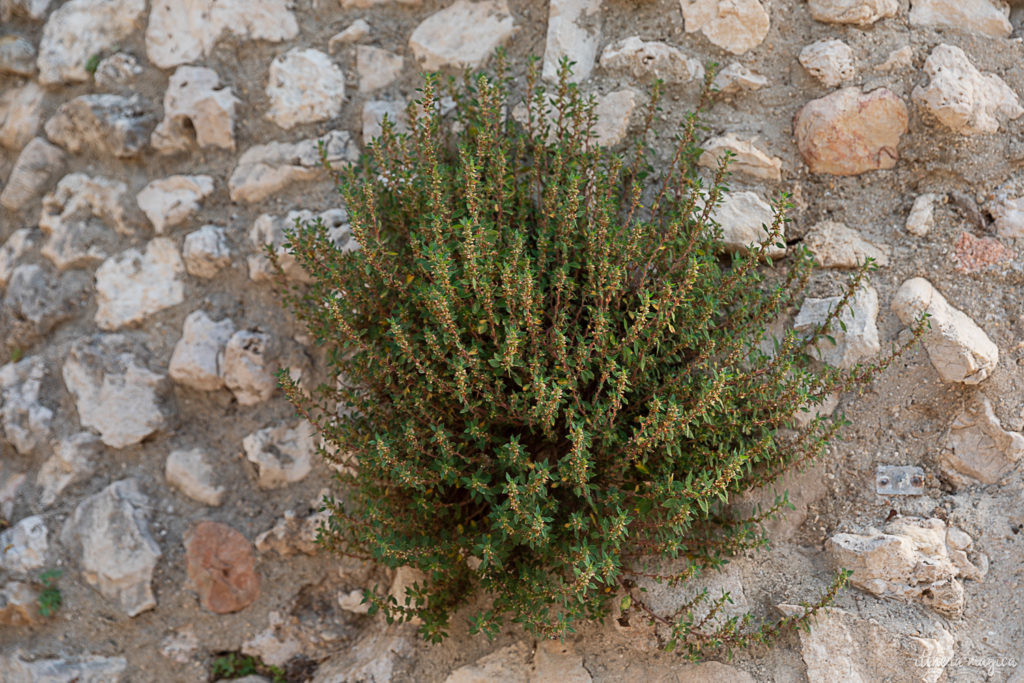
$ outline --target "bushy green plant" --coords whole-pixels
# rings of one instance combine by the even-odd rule
[[[283,670],[278,667],[266,665],[258,658],[248,655],[243,655],[233,652],[227,652],[214,658],[211,665],[211,675],[216,679],[228,679],[243,678],[249,676],[269,676],[274,683],[283,683],[287,680]]]
[[[421,633],[434,640],[444,637],[452,612],[482,591],[492,597],[471,624],[491,636],[507,618],[542,636],[563,636],[578,620],[602,618],[616,599],[671,627],[670,648],[680,644],[692,653],[720,645],[733,647],[803,622],[798,618],[767,625],[717,618],[728,596],[704,598],[703,616],[694,600],[669,619],[650,610],[635,582],[643,576],[681,583],[721,564],[732,554],[764,543],[761,523],[787,505],[785,499],[745,520],[732,513],[729,500],[820,454],[844,421],[820,417],[788,437],[795,413],[834,392],[861,385],[888,361],[847,371],[815,365],[808,351],[831,327],[865,277],[866,268],[853,277],[840,304],[813,335],[788,332],[769,354],[760,349],[767,327],[802,293],[813,264],[801,247],[773,268],[766,254],[783,233],[785,199],[778,200],[769,239],[746,254],[726,256],[711,212],[726,190],[724,164],[705,187],[695,170],[702,130],[697,115],[686,116],[670,162],[654,171],[647,146],[661,93],[657,83],[643,125],[624,158],[596,145],[594,105],[571,82],[567,62],[552,93],[539,84],[535,62],[528,71],[522,123],[511,117],[510,80],[500,55],[495,76],[480,75],[449,87],[456,107],[444,115],[442,81],[429,75],[402,134],[387,122],[360,165],[335,171],[359,250],[338,250],[322,224],[298,225],[287,246],[315,281],[308,287],[282,289],[286,302],[326,349],[332,380],[307,394],[283,371],[280,380],[289,398],[324,438],[323,454],[339,469],[340,497],[325,501],[332,515],[319,540],[331,549],[395,567],[409,565],[426,574],[401,600],[370,590],[371,609],[398,620],[422,619]],[[679,570],[658,575],[648,561],[673,559]],[[811,610],[832,599],[843,575]]]
[[[37,605],[39,614],[45,618],[49,618],[55,615],[60,608],[63,602],[63,596],[56,584],[63,572],[59,569],[49,569],[39,575],[39,582],[43,585],[37,596]]]

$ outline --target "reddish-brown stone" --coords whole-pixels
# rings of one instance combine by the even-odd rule
[[[260,579],[255,570],[255,560],[251,543],[240,533],[227,525],[210,521],[202,521],[185,536],[187,573],[203,607],[215,613],[224,614],[239,611],[253,602],[259,594]]]

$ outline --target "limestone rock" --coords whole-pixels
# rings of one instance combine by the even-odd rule
[[[906,106],[900,98],[887,89],[881,88],[863,94],[858,87],[842,89],[807,103],[796,115],[794,129],[798,147],[811,172],[839,175],[854,175],[874,170],[892,168],[897,162],[900,136],[907,131],[908,115]]]
[[[925,332],[923,343],[933,364],[943,382],[962,382],[966,384],[978,384],[989,376],[998,363],[998,348],[978,325],[964,313],[950,305],[944,297],[924,278],[913,278],[903,283],[897,292],[892,304],[893,310],[904,324],[910,325],[923,313],[930,314],[930,329]]]
[[[307,210],[291,211],[285,216],[262,215],[257,218],[249,232],[250,243],[258,253],[248,257],[249,278],[257,282],[269,281],[275,275],[271,265],[262,252],[266,244],[273,246],[285,276],[295,282],[309,283],[313,280],[301,267],[292,254],[288,253],[284,246],[286,230],[294,229],[297,222],[304,225],[319,219],[335,240],[336,246],[340,249],[349,249],[355,246],[354,240],[344,241],[348,234],[348,213],[343,209],[333,209],[317,214]]]
[[[80,566],[84,580],[99,590],[104,597],[117,603],[128,616],[134,616],[157,606],[151,587],[152,575],[161,554],[160,548],[148,531],[148,516],[151,505],[147,496],[140,491],[137,480],[129,478],[114,482],[101,491],[83,500],[68,519],[61,533],[61,543],[80,550]]]
[[[770,16],[759,0],[680,0],[687,33],[700,31],[715,45],[733,54],[742,54],[760,45],[766,36],[770,26]]]
[[[477,68],[511,37],[516,30],[515,23],[505,0],[484,0],[480,2],[471,2],[467,0],[458,0],[427,18],[414,29],[409,39],[409,47],[422,70],[432,71],[450,68],[461,70]]]
[[[934,205],[939,196],[932,193],[925,193],[916,197],[906,221],[906,230],[911,234],[920,237],[924,237],[934,225]]]
[[[185,221],[199,209],[201,201],[211,194],[214,188],[213,178],[206,175],[174,175],[165,178],[152,181],[144,187],[137,196],[138,206],[152,223],[157,234],[162,234],[166,228],[180,224]]]
[[[274,142],[252,147],[242,155],[228,181],[230,196],[233,201],[257,202],[296,182],[313,180],[324,176],[324,170],[321,165],[317,137],[293,143]],[[337,168],[358,161],[359,151],[347,132],[336,129],[323,136],[328,160]]]
[[[97,66],[94,76],[97,87],[108,90],[116,90],[125,89],[131,86],[135,80],[144,70],[133,55],[123,52],[118,52],[102,59]]]
[[[614,147],[624,140],[627,134],[632,115],[636,107],[636,93],[628,88],[597,96],[595,110],[597,117],[597,122],[594,129],[597,144],[606,147]]]
[[[836,608],[826,608],[813,617],[809,631],[800,630],[802,657],[806,665],[808,680],[818,682],[901,680],[925,683],[935,683],[942,675],[954,655],[955,637],[939,624],[928,624],[928,636],[904,634],[892,631],[875,621],[866,619]],[[793,605],[778,605],[785,615],[802,615],[805,608]]]
[[[77,97],[61,105],[53,117],[48,120],[44,127],[49,139],[74,154],[89,152],[121,158],[136,157],[147,143],[157,119],[148,104],[137,95],[129,97],[112,94],[89,94]]]
[[[659,78],[670,84],[681,84],[704,79],[704,69],[699,60],[688,57],[679,49],[662,42],[645,42],[635,35],[606,46],[599,61],[603,69],[614,72],[626,73],[637,79]]]
[[[370,26],[364,19],[357,19],[344,30],[331,37],[328,43],[328,52],[333,55],[340,51],[343,46],[352,43],[359,42],[368,36],[370,31]]]
[[[41,358],[36,356],[0,367],[0,416],[7,441],[20,453],[27,454],[43,444],[48,436],[54,412],[42,404],[39,399],[42,382],[45,375],[46,362]]]
[[[6,287],[19,259],[33,245],[31,230],[24,228],[13,232],[4,244],[0,248],[0,288]]]
[[[852,299],[850,305],[839,314],[839,322],[833,322],[826,333],[835,339],[835,343],[824,338],[818,340],[815,346],[818,358],[828,364],[841,369],[851,369],[858,363],[876,355],[881,349],[877,328],[878,298],[876,289],[864,284]],[[841,296],[822,298],[806,298],[794,321],[794,330],[809,334],[816,330],[834,308],[840,304]]]
[[[46,85],[87,81],[90,75],[85,66],[90,57],[106,51],[132,34],[140,26],[140,17],[146,6],[145,0],[71,0],[62,5],[50,15],[44,27],[38,56],[39,82]]]
[[[363,590],[356,589],[347,593],[338,594],[338,604],[341,609],[356,614],[367,614],[370,608],[369,604],[363,602],[365,595]]]
[[[37,21],[42,20],[46,16],[51,0],[0,0],[0,19],[6,21],[16,16],[22,16]]]
[[[299,552],[308,555],[316,555],[319,549],[316,542],[317,532],[320,527],[326,525],[331,513],[325,509],[304,517],[297,516],[293,510],[287,510],[281,520],[272,528],[258,536],[255,542],[255,546],[262,554],[274,550],[283,558]]]
[[[763,200],[755,193],[747,191],[727,193],[719,205],[712,211],[711,218],[721,226],[723,244],[727,251],[745,253],[751,250],[751,246],[762,244],[769,236],[768,228],[772,225],[774,217],[772,207]],[[774,258],[785,254],[785,249],[773,244],[768,248],[767,255]]]
[[[115,330],[144,320],[155,313],[181,303],[184,299],[184,290],[181,276],[184,271],[184,265],[172,240],[165,238],[155,238],[148,243],[144,254],[133,248],[107,260],[96,270],[96,290],[98,307],[95,317],[96,324],[103,330]]]
[[[361,118],[362,125],[361,129],[363,143],[367,145],[381,134],[384,117],[395,124],[395,132],[403,132],[407,129],[408,121],[405,100],[372,100],[364,103]]]
[[[22,652],[16,650],[8,655],[0,655],[0,670],[5,672],[5,683],[120,683],[127,680],[127,661],[122,657],[87,656],[74,658],[69,660],[56,658],[46,659],[27,660]]]
[[[312,426],[307,422],[301,421],[292,427],[285,424],[259,430],[243,438],[243,449],[247,459],[258,466],[257,486],[262,489],[276,489],[304,479],[312,469],[312,457],[315,452],[314,436]]]
[[[0,568],[8,572],[23,575],[43,567],[46,563],[46,555],[49,548],[47,527],[41,516],[29,516],[0,533]]]
[[[891,51],[885,61],[875,67],[875,71],[884,73],[897,71],[906,69],[912,66],[914,53],[911,46],[906,45],[901,48]]]
[[[673,673],[675,677],[674,683],[755,683],[755,679],[747,672],[728,665],[713,661],[708,661],[703,663],[673,667]]]
[[[282,128],[289,129],[300,124],[321,121],[338,116],[344,102],[345,84],[343,75],[339,67],[332,62],[329,56],[315,49],[294,48],[273,60],[270,66],[266,94],[271,103],[267,118]]]
[[[738,62],[732,62],[716,73],[712,83],[713,88],[723,94],[733,94],[748,90],[752,91],[760,89],[768,85],[768,79],[764,76],[753,71]]]
[[[0,37],[0,74],[6,73],[29,78],[35,74],[36,51],[32,43],[21,36],[14,34]]]
[[[948,28],[1002,38],[1008,37],[1014,28],[1009,20],[1010,8],[1000,0],[912,0],[909,17],[911,27],[938,28]]]
[[[802,66],[825,86],[831,88],[851,79],[856,75],[856,67],[852,49],[846,43],[836,39],[828,39],[809,44],[802,49],[798,58]]]
[[[899,0],[809,0],[808,5],[811,15],[816,20],[828,23],[851,24],[861,27],[866,27],[881,19],[895,17],[899,10]]]
[[[712,626],[724,625],[730,617],[738,617],[751,609],[746,597],[740,569],[733,562],[720,570],[709,569],[683,584],[674,586],[645,577],[637,580],[638,587],[647,590],[643,593],[645,601],[654,612],[662,616],[670,615],[686,604],[695,601],[692,608],[693,614],[698,621],[708,616],[707,623]],[[715,616],[709,616],[710,607],[709,602],[721,597],[724,593],[728,593],[731,599]],[[662,567],[669,571],[680,565],[668,563]],[[707,590],[707,600],[697,600],[698,596]]]
[[[0,315],[8,327],[9,341],[28,340],[44,336],[60,323],[73,317],[79,310],[91,285],[89,278],[83,273],[66,273],[59,277],[49,269],[35,264],[24,264],[18,266],[12,271]]]
[[[168,484],[175,487],[190,498],[206,505],[215,507],[221,505],[226,491],[224,487],[215,485],[215,474],[213,468],[207,460],[204,453],[199,449],[173,451],[169,454],[165,464],[165,476]]]
[[[92,177],[78,172],[63,177],[53,192],[44,197],[38,226],[49,237],[40,251],[61,270],[88,265],[106,258],[108,251],[116,245],[118,239],[106,228],[111,227],[119,234],[130,234],[124,207],[124,197],[128,187],[123,183],[102,177]]]
[[[164,99],[164,118],[154,130],[151,139],[152,146],[163,154],[185,151],[196,145],[202,148],[211,147],[235,150],[234,125],[235,109],[239,102],[229,86],[219,87],[219,75],[207,67],[182,66],[170,77]]]
[[[390,681],[396,678],[396,668],[401,665],[402,660],[412,655],[413,647],[411,627],[407,626],[394,629],[371,629],[353,645],[320,665],[313,679],[313,683],[333,683],[339,681]]]
[[[805,237],[804,244],[811,252],[820,266],[828,268],[857,268],[870,258],[879,266],[888,266],[890,249],[886,246],[880,247],[863,239],[858,232],[839,222],[828,220],[814,226]]]
[[[206,609],[217,614],[225,614],[240,611],[252,603],[259,596],[260,578],[255,569],[255,560],[251,545],[243,535],[227,525],[210,521],[202,521],[187,533],[185,539],[187,573],[192,586],[198,593],[201,605]]]
[[[966,407],[953,420],[943,445],[945,449],[938,454],[939,463],[949,476],[963,484],[965,476],[989,485],[996,483],[1011,470],[1024,454],[1024,437],[1020,433],[1005,430],[996,416],[988,398],[981,394],[976,394]]]
[[[995,220],[994,226],[1000,238],[1009,239],[1017,239],[1024,238],[1024,196],[1005,199],[992,207],[990,211]]]
[[[729,167],[731,171],[742,173],[761,179],[777,181],[781,179],[782,160],[776,157],[771,157],[755,146],[753,142],[739,139],[732,133],[708,139],[702,146],[704,150],[698,161],[700,166],[716,169],[726,152],[730,152],[734,155],[731,160]]]
[[[54,453],[40,468],[36,478],[36,485],[40,490],[39,502],[44,507],[49,507],[55,502],[64,489],[73,484],[84,480],[93,473],[93,464],[102,447],[100,439],[90,432],[79,432],[60,441],[54,449]]]
[[[376,47],[361,45],[356,47],[356,69],[359,76],[359,91],[365,93],[370,92],[388,86],[400,76],[405,62],[401,56]]]
[[[962,583],[957,577],[980,579],[984,574],[963,553],[955,562],[949,551],[946,524],[938,519],[900,518],[888,524],[883,533],[871,528],[864,534],[839,533],[833,536],[826,542],[826,548],[836,566],[852,570],[851,584],[880,597],[899,599],[905,601],[918,599],[944,615],[957,615],[963,610],[964,594]],[[983,563],[987,569],[987,558]]]
[[[165,657],[181,664],[188,664],[199,650],[200,644],[193,628],[189,625],[176,630],[163,639],[160,646],[160,653]]]
[[[40,115],[45,93],[37,84],[30,82],[21,87],[8,87],[0,93],[0,145],[12,149],[21,149],[34,137],[39,127]]]
[[[42,138],[36,137],[31,140],[20,153],[0,196],[0,205],[13,211],[19,211],[27,206],[41,195],[56,179],[63,171],[66,159],[64,152]]]
[[[0,626],[19,626],[35,624],[38,620],[37,592],[30,584],[18,581],[8,581],[0,587]]]
[[[290,0],[183,0],[179,2],[153,3],[145,35],[147,55],[150,61],[161,68],[170,68],[196,61],[207,55],[225,30],[243,39],[279,42],[293,38],[298,34],[298,25],[292,10]]]
[[[104,444],[114,448],[121,448],[138,443],[165,425],[166,419],[161,401],[165,388],[165,377],[151,371],[140,362],[135,345],[125,336],[116,333],[83,338],[72,344],[63,366],[63,378],[68,389],[75,398],[81,425],[97,430]]]
[[[183,255],[186,270],[189,274],[203,278],[212,278],[223,268],[230,265],[232,253],[227,238],[225,228],[214,225],[204,225],[198,230],[189,234],[184,240]]]
[[[284,616],[279,611],[272,611],[268,613],[269,624],[268,628],[242,644],[241,650],[243,654],[256,657],[270,666],[284,667],[289,660],[303,653],[303,644],[296,629],[292,628]]]
[[[575,62],[573,68],[573,81],[582,82],[588,79],[593,71],[600,39],[601,5],[600,0],[551,0],[549,7],[549,15],[542,67],[542,77],[549,81],[555,81],[557,77],[559,62],[564,56]]]
[[[214,391],[224,387],[224,381],[221,374],[225,347],[235,331],[234,323],[228,318],[214,323],[202,309],[193,312],[185,319],[182,336],[176,344],[170,360],[169,375],[175,382],[200,391]]]
[[[911,95],[916,103],[928,111],[939,121],[954,132],[969,135],[998,132],[1001,123],[1005,124],[1006,120],[1019,118],[1024,112],[1016,93],[1001,79],[993,74],[982,74],[969,60],[966,54],[958,47],[942,44],[934,48],[925,63],[925,70],[930,79],[927,87],[917,86]]]
[[[521,683],[527,683],[530,679],[530,648],[525,642],[520,641],[502,648],[480,658],[472,664],[465,665],[455,670],[445,679],[444,683],[484,683],[490,681],[503,681]]]
[[[225,347],[222,369],[222,375],[227,386],[241,405],[254,405],[266,401],[273,393],[277,385],[276,379],[272,373],[275,369],[273,360],[276,355],[276,346],[270,336],[262,332],[249,330],[240,330],[233,335]]]

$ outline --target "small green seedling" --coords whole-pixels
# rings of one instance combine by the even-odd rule
[[[39,580],[42,584],[43,588],[37,597],[37,601],[39,614],[45,618],[49,618],[55,615],[61,606],[63,601],[61,591],[57,588],[56,583],[62,574],[62,571],[58,569],[50,569],[39,575]]]
[[[240,678],[252,675],[259,675],[270,676],[274,683],[286,683],[286,678],[284,672],[281,668],[264,664],[260,659],[247,655],[243,655],[233,652],[229,652],[215,657],[210,671],[215,679],[223,678],[232,679]]]
[[[96,71],[101,60],[101,56],[100,53],[93,53],[87,60],[84,66],[85,70],[90,74],[95,74]]]

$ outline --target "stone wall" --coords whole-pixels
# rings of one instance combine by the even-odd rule
[[[1022,609],[1024,401],[1024,3],[984,0],[529,0],[0,0],[0,516],[10,526],[0,536],[0,679],[14,681],[206,681],[217,653],[242,651],[283,669],[295,681],[644,680],[1024,680]],[[726,151],[735,152],[730,196],[716,211],[729,247],[740,250],[759,238],[778,192],[792,193],[787,244],[808,246],[822,265],[806,301],[779,324],[811,329],[835,302],[846,274],[869,256],[880,266],[831,344],[818,348],[824,362],[846,368],[886,353],[920,312],[933,316],[923,344],[891,366],[861,397],[839,395],[820,409],[844,411],[853,423],[822,463],[785,481],[796,509],[772,524],[773,548],[735,561],[700,584],[733,595],[735,609],[774,619],[827,586],[838,565],[855,569],[852,586],[808,634],[738,654],[730,664],[685,665],[657,648],[664,635],[632,613],[586,628],[564,644],[536,643],[510,628],[491,644],[459,623],[441,647],[418,642],[410,631],[365,615],[361,591],[389,581],[396,594],[416,577],[318,553],[313,540],[330,472],[317,456],[315,438],[276,390],[272,371],[285,365],[309,384],[318,381],[321,353],[275,302],[260,245],[279,242],[295,218],[323,217],[340,247],[351,247],[345,212],[319,163],[319,140],[336,166],[355,161],[386,113],[402,124],[404,104],[415,97],[420,72],[482,66],[498,45],[506,46],[520,75],[527,55],[543,55],[546,78],[567,54],[585,91],[597,97],[600,143],[616,148],[635,129],[654,78],[664,79],[667,95],[655,127],[668,133],[695,104],[706,64],[720,64],[701,165],[712,168]],[[39,574],[57,567],[64,604],[52,620],[38,615]],[[879,466],[915,466],[901,495],[880,494],[896,485]],[[651,585],[655,608],[668,610],[687,594]],[[285,271],[298,283],[307,276],[285,257]]]

